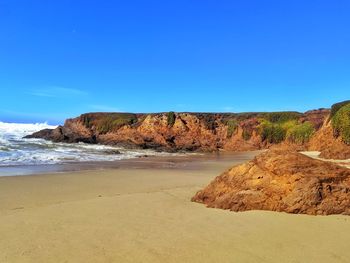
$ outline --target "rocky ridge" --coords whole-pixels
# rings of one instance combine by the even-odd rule
[[[294,149],[320,151],[323,158],[336,159],[350,159],[350,101],[340,103],[334,104],[331,109],[321,109],[309,111],[302,113],[295,112],[247,113],[179,113],[170,112],[151,114],[111,113],[87,113],[75,118],[66,120],[65,124],[53,130],[46,129],[26,137],[29,138],[42,138],[58,142],[65,142],[69,143],[80,142],[106,144],[124,146],[130,148],[150,148],[165,151],[215,151],[219,150],[240,151],[267,149],[277,145],[281,147]]]
[[[127,146],[128,147],[153,148],[162,150],[173,151],[183,150],[192,151],[208,151],[223,150],[242,151],[268,148],[273,142],[262,139],[260,130],[262,121],[272,118],[271,123],[278,122],[283,118],[302,123],[311,122],[315,130],[319,129],[330,110],[320,110],[303,113],[291,113],[287,112],[273,113],[244,113],[240,114],[222,113],[170,113],[148,114],[110,113],[92,113],[84,114],[76,118],[66,120],[65,124],[53,130],[46,129],[29,136],[27,138],[42,138],[58,142],[65,142],[70,143],[77,142],[96,143]]]

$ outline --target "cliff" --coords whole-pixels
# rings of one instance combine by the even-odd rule
[[[350,100],[332,105],[331,110],[326,109],[312,110],[304,113],[292,112],[248,113],[177,113],[171,112],[152,114],[113,113],[87,113],[75,118],[66,120],[65,124],[53,130],[43,130],[27,137],[30,138],[42,138],[58,142],[80,142],[118,145],[128,147],[150,148],[168,151],[210,151],[221,150],[242,151],[262,149],[266,149],[276,145],[280,147],[304,150],[315,150],[321,152],[321,156],[325,158],[344,159],[350,158]]]
[[[330,113],[323,123],[319,130],[318,129],[312,137],[311,136],[307,149],[312,150],[321,151],[320,157],[328,159],[350,159],[350,101],[344,101],[333,105]]]
[[[281,211],[291,213],[298,213],[316,215],[341,214],[350,215],[350,170],[331,163],[313,159],[297,152],[281,150],[270,150],[263,153],[250,162],[234,167],[219,176],[204,189],[198,192],[192,199],[192,201],[203,203],[209,207],[227,209],[234,211],[261,210]]]
[[[240,151],[266,148],[273,144],[278,143],[287,139],[292,142],[302,143],[306,139],[302,133],[299,137],[292,137],[296,134],[288,135],[283,125],[298,129],[303,124],[307,124],[310,133],[318,130],[329,112],[328,110],[318,110],[304,113],[290,112],[260,113],[173,113],[173,112],[154,114],[108,113],[93,113],[83,114],[76,118],[66,120],[65,124],[53,130],[43,130],[27,137],[30,138],[42,138],[58,142],[81,142],[120,145],[130,147],[153,148],[164,150],[210,151],[223,149]]]

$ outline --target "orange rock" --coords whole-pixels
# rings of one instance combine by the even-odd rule
[[[42,138],[58,142],[81,142],[107,144],[125,146],[131,148],[137,147],[142,148],[151,148],[169,151],[185,150],[190,151],[215,151],[219,150],[236,151],[244,151],[266,149],[276,146],[262,140],[259,131],[259,126],[264,113],[233,114],[229,113],[174,113],[175,119],[173,124],[169,126],[167,113],[149,114],[114,113],[88,113],[66,121],[64,125],[52,130],[45,130],[35,133],[26,138]],[[330,111],[326,109],[321,109],[299,114],[299,122],[311,122],[316,130],[309,143],[297,145],[285,140],[276,147],[286,149],[311,150],[320,151],[323,158],[344,159],[350,158],[350,146],[343,144],[341,139],[334,136],[331,124],[327,119]],[[228,126],[226,121],[235,117],[238,126],[228,137]]]
[[[225,172],[214,180],[205,188],[197,193],[192,199],[192,201],[203,203],[209,207],[227,209],[234,211],[261,210],[281,211],[291,213],[298,213],[316,215],[341,214],[350,215],[350,170],[331,163],[313,159],[297,152],[281,150],[270,150],[258,156],[253,160],[244,164],[236,166]]]
[[[350,146],[343,143],[340,137],[334,137],[333,129],[330,121],[327,118],[321,128],[317,131],[308,144],[308,149],[312,151],[321,151],[320,157],[328,159],[340,159],[338,160],[350,159]]]

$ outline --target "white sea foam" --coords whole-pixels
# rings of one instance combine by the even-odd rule
[[[133,158],[145,155],[169,155],[165,153],[160,153],[150,150],[130,150],[118,147],[102,145],[79,143],[70,144],[64,143],[56,143],[40,139],[24,139],[23,137],[33,133],[42,129],[51,128],[56,128],[46,123],[28,124],[6,123],[0,121],[0,166],[30,165],[53,164],[76,162],[99,161],[110,161]]]
[[[46,123],[24,124],[25,123],[8,123],[0,122],[0,140],[6,138],[6,136],[10,136],[11,138],[15,138],[20,139],[25,136],[33,133],[40,130],[49,128],[52,129],[58,127],[56,126],[49,125]]]

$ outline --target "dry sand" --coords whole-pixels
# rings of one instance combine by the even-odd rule
[[[181,163],[170,168],[139,167],[135,168],[123,167],[116,169],[29,176],[0,177],[0,263],[28,262],[43,263],[58,262],[226,262],[350,262],[350,218],[346,216],[310,216],[261,211],[255,211],[238,213],[209,208],[189,201],[196,191],[200,189],[223,170],[235,162],[225,160],[206,162],[202,160],[191,163]],[[250,157],[241,156],[240,161]]]

